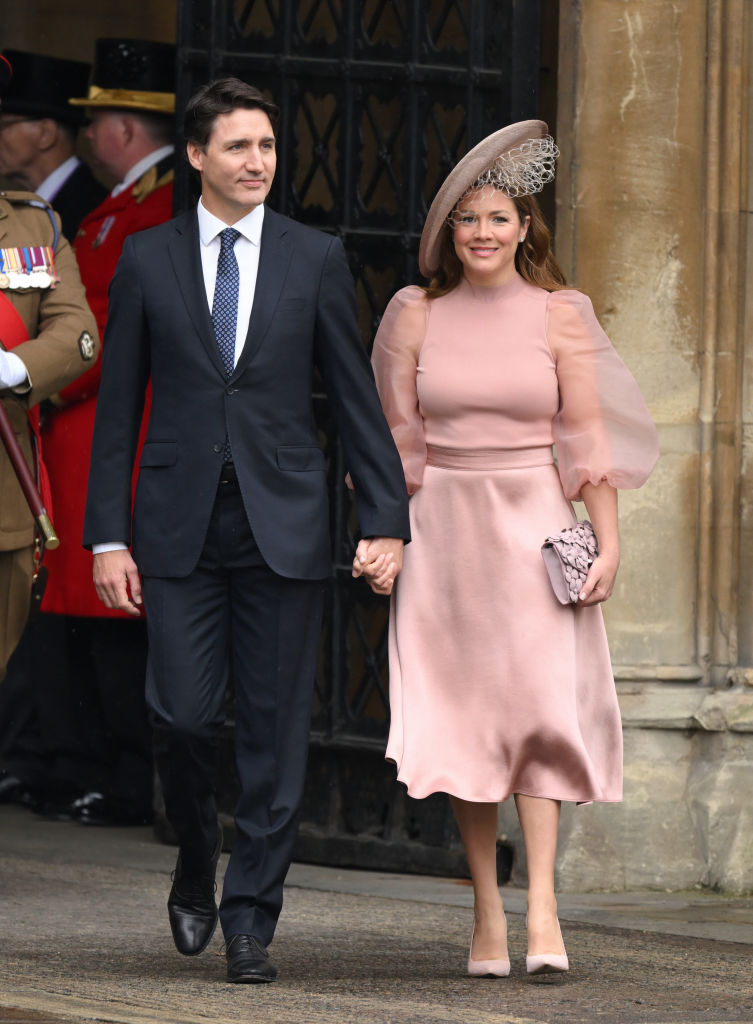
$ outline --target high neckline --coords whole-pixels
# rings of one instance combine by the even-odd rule
[[[501,285],[491,286],[472,285],[464,276],[457,288],[459,294],[472,297],[475,301],[486,302],[495,302],[502,298],[513,296],[526,288],[528,284],[521,275],[516,272],[510,280]]]

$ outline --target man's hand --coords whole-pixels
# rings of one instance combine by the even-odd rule
[[[369,540],[362,539],[359,543],[355,554],[352,573],[353,577],[365,576],[374,593],[389,595],[393,588],[394,581],[402,567],[404,541],[398,538],[374,538]]]
[[[26,382],[28,378],[25,364],[18,356],[13,353],[0,348],[0,388],[15,388],[20,386]]]
[[[112,550],[93,555],[93,578],[98,597],[107,608],[122,610],[135,617],[140,616],[142,603],[141,582],[137,567],[128,550]]]

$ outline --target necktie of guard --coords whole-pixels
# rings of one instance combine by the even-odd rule
[[[238,299],[239,291],[239,269],[233,246],[241,234],[236,229],[226,228],[220,233],[221,247],[218,259],[217,270],[211,317],[225,372],[228,379],[232,374],[234,367]],[[231,461],[232,455],[228,436],[225,437],[223,458],[225,462]]]
[[[211,316],[226,375],[230,377],[234,369],[236,332],[239,286],[239,269],[234,250],[235,243],[240,236],[240,232],[231,228],[226,228],[220,233],[221,245],[218,261],[216,279]]]

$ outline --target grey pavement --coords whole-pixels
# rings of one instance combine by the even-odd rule
[[[155,842],[150,829],[100,829],[45,821],[19,808],[0,807],[0,1023],[7,1024],[60,1024],[72,1021],[108,1021],[114,1024],[197,1024],[201,1022],[380,1024],[568,1024],[602,1022],[621,1024],[740,1024],[753,1021],[753,899],[732,899],[706,892],[561,895],[558,903],[572,969],[567,976],[530,979],[525,974],[524,892],[505,886],[513,970],[510,978],[493,981],[470,979],[464,973],[471,919],[472,891],[464,881],[294,864],[287,881],[285,906],[272,951],[281,979],[272,986],[228,986],[219,935],[200,958],[183,959],[173,949],[164,907],[176,850]]]

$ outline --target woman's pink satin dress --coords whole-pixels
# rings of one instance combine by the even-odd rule
[[[413,798],[443,791],[469,801],[497,802],[515,793],[577,802],[621,800],[623,737],[601,608],[560,606],[553,594],[540,551],[545,538],[575,521],[571,503],[585,481],[630,488],[642,485],[658,457],[656,432],[636,384],[599,325],[587,296],[573,290],[549,293],[516,277],[501,288],[475,289],[464,280],[450,294],[428,302],[418,287],[403,288],[389,304],[375,341],[373,362],[383,407],[402,456],[410,497],[412,538],[392,600],[389,649],[391,723],[387,753]]]

